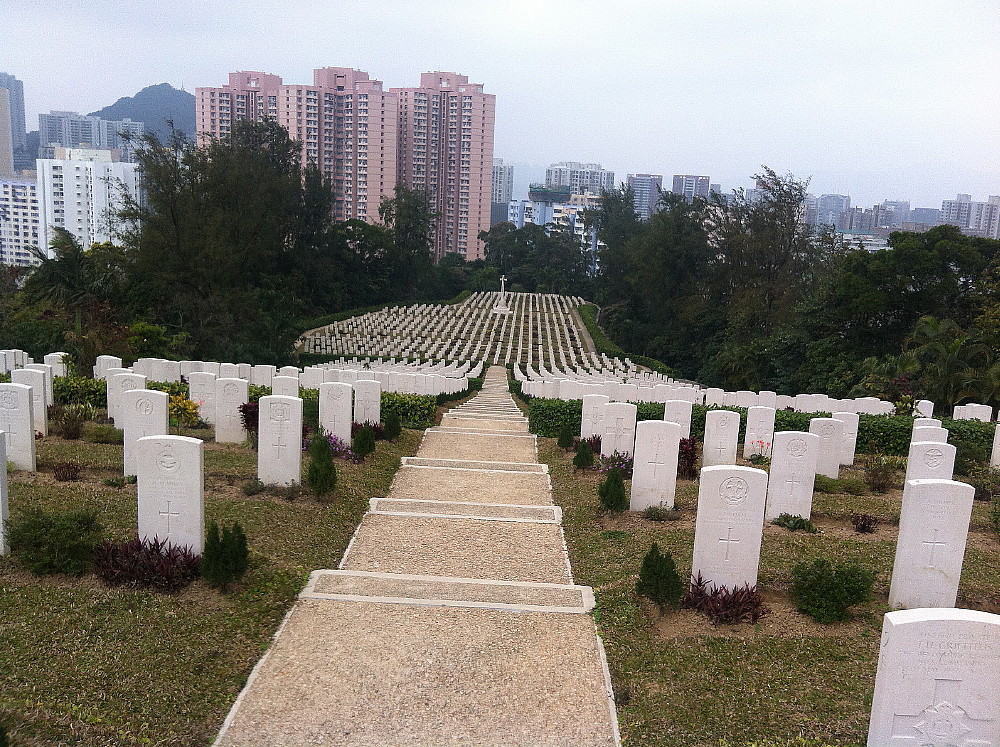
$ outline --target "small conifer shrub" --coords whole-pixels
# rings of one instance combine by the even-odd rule
[[[601,505],[607,510],[614,512],[621,512],[628,509],[628,498],[626,494],[622,473],[619,469],[611,469],[605,479],[598,487],[598,495]]]
[[[336,485],[337,474],[333,459],[329,441],[324,432],[320,431],[314,435],[309,444],[310,461],[307,472],[306,481],[309,488],[317,497],[330,495],[334,490]]]
[[[395,440],[401,433],[402,428],[399,415],[395,412],[388,412],[385,417],[384,422],[384,436],[386,440]]]
[[[81,575],[90,569],[95,549],[103,539],[103,529],[94,512],[83,510],[46,512],[36,507],[7,522],[7,537],[12,554],[33,572],[40,575],[58,573]]]
[[[559,448],[568,449],[573,447],[574,435],[571,427],[568,423],[564,423],[559,432],[557,444]]]
[[[585,469],[594,466],[594,454],[588,440],[581,440],[578,445],[576,451],[573,461],[574,466],[578,469]]]
[[[646,597],[658,606],[662,613],[669,607],[674,608],[678,606],[684,591],[683,583],[678,573],[672,556],[669,552],[661,553],[658,544],[654,542],[643,560],[636,586],[636,591],[638,595]]]
[[[242,578],[249,566],[249,555],[247,538],[241,525],[237,523],[220,531],[218,524],[213,521],[209,526],[200,565],[200,573],[209,585],[224,591],[233,583]]]
[[[352,451],[359,461],[363,461],[370,454],[375,451],[375,437],[373,429],[369,425],[365,425],[357,431],[352,440]]]
[[[789,591],[799,610],[813,617],[818,623],[829,623],[849,619],[848,607],[869,600],[875,574],[854,563],[844,563],[835,565],[825,558],[795,565],[792,570],[792,583]]]

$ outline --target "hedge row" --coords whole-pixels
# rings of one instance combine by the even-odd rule
[[[876,452],[901,456],[907,455],[911,438],[913,419],[908,416],[886,416],[860,415],[857,448],[859,453]],[[534,433],[547,437],[558,437],[560,430],[568,425],[575,434],[579,432],[582,416],[582,400],[565,401],[555,399],[529,398],[528,403],[529,430]],[[990,457],[996,424],[967,420],[942,419],[942,424],[949,432],[949,443],[958,447],[958,460],[971,459],[982,461]],[[775,431],[808,431],[811,419],[818,417],[829,417],[830,413],[803,413],[779,409],[775,418]],[[740,440],[745,430],[747,409],[728,407],[722,408],[693,405],[692,410],[691,435],[699,441],[703,439],[706,413],[711,409],[725,409],[739,413],[741,417]],[[637,420],[663,420],[664,405],[659,403],[637,403]]]

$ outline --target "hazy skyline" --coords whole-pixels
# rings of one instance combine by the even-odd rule
[[[852,204],[866,206],[887,199],[909,199],[913,207],[935,207],[962,191],[980,200],[1000,192],[1000,152],[996,145],[1000,97],[995,75],[1000,66],[1000,2],[981,0],[803,3],[799,0],[616,2],[502,2],[486,6],[455,0],[318,2],[246,0],[234,8],[181,0],[162,6],[138,1],[1,0],[5,23],[0,68],[24,81],[27,130],[37,129],[37,115],[53,109],[91,112],[161,81],[186,88],[223,85],[230,71],[257,70],[280,75],[288,83],[310,83],[314,67],[339,66],[364,70],[390,87],[417,85],[421,71],[446,70],[465,74],[497,96],[495,157],[541,166],[560,161],[599,162],[623,182],[628,172],[705,174],[728,189],[749,185],[762,165],[811,181],[810,192],[851,194]]]

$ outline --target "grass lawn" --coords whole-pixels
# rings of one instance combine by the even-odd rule
[[[205,448],[206,520],[243,524],[251,545],[251,569],[241,585],[223,595],[199,581],[175,595],[108,588],[94,577],[36,577],[19,568],[10,558],[0,558],[0,720],[8,726],[12,744],[21,747],[40,745],[141,745],[200,746],[210,744],[253,665],[257,662],[311,570],[336,567],[372,496],[385,495],[402,456],[414,454],[422,433],[406,429],[395,443],[379,442],[375,455],[361,466],[337,460],[338,482],[333,501],[319,502],[306,493],[291,500],[264,493],[247,497],[239,487],[256,476],[256,453],[247,447],[207,442]],[[10,505],[12,516],[32,505],[48,508],[88,507],[97,511],[109,537],[124,539],[135,533],[136,487],[106,487],[101,480],[122,475],[122,447],[49,438],[38,441],[39,472],[10,474]],[[51,471],[56,463],[73,460],[84,466],[80,482],[56,482]],[[204,437],[205,431],[184,434]]]
[[[765,527],[760,570],[760,587],[771,613],[754,625],[715,626],[693,611],[660,613],[638,598],[633,590],[641,561],[653,541],[673,554],[682,578],[690,573],[698,485],[681,480],[676,501],[682,510],[678,520],[655,522],[630,513],[611,515],[600,510],[595,490],[603,475],[572,468],[572,454],[555,447],[555,439],[539,439],[540,460],[550,466],[555,501],[564,508],[564,528],[576,583],[594,586],[597,603],[595,614],[609,659],[624,744],[663,747],[737,745],[861,745],[865,743],[881,630],[895,548],[901,491],[869,496],[815,494],[813,520],[822,532],[810,535],[773,526]],[[877,572],[874,601],[854,609],[853,620],[823,626],[797,611],[786,593],[795,563],[820,557],[836,560],[856,560]],[[990,527],[987,504],[975,505],[959,596],[959,606],[1000,613],[1000,540]],[[856,534],[849,520],[852,512],[872,513],[883,520],[875,534]]]

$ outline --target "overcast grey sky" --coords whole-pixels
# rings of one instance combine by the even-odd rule
[[[417,85],[420,72],[438,70],[462,72],[497,96],[496,157],[539,166],[562,160],[595,161],[615,171],[619,182],[630,172],[708,174],[727,189],[747,185],[762,165],[811,180],[810,192],[851,193],[854,204],[869,205],[884,199],[910,199],[915,206],[940,207],[940,201],[966,191],[978,200],[1000,192],[1000,84],[1000,0],[513,0],[485,2],[450,0],[248,0],[218,5],[207,0],[88,0],[0,0],[0,69],[24,80],[28,129],[37,129],[37,113],[57,109],[91,112],[151,84],[166,82],[187,88],[224,85],[229,71],[258,70],[282,76],[287,83],[310,82],[313,67],[336,66],[361,68],[390,87]]]

